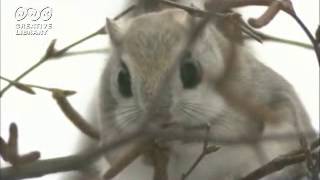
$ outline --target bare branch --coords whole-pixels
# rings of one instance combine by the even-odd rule
[[[310,31],[298,16],[295,12],[294,14],[291,15],[299,25],[305,33],[309,39],[312,43],[313,47],[317,57],[318,62],[318,66],[320,66],[320,48],[318,48],[318,44],[317,42]]]
[[[150,155],[152,159],[154,168],[153,180],[168,180],[168,173],[169,155],[169,149],[166,147],[164,147],[159,144],[155,143],[151,151]]]
[[[74,170],[78,170],[85,167],[89,165],[93,162],[99,157],[103,154],[109,151],[124,145],[129,142],[137,142],[138,139],[143,139],[146,137],[150,139],[156,138],[167,141],[177,140],[193,142],[205,141],[206,136],[191,132],[183,133],[179,136],[175,136],[177,135],[173,132],[177,132],[177,130],[171,131],[164,130],[160,128],[145,127],[147,128],[138,130],[132,133],[124,135],[116,139],[111,142],[96,149],[90,149],[87,153],[59,158],[50,159],[44,160],[39,160],[34,162],[23,164],[18,167],[9,167],[0,169],[0,179],[4,179],[9,180],[36,177],[52,173],[70,171]],[[230,144],[249,143],[247,142],[243,142],[240,140],[237,142],[233,140],[224,138],[215,138],[208,136],[207,141],[221,144],[221,142],[232,143]],[[288,160],[283,160],[286,162],[294,162],[298,163],[304,161],[305,155],[303,151],[299,150],[297,154]],[[274,136],[267,139],[267,140],[282,139],[288,141],[289,137],[293,138],[292,134],[291,136],[287,136],[279,137]],[[313,153],[319,151],[318,146],[319,142],[315,142],[312,146]],[[217,150],[217,147],[211,148],[210,145],[207,149],[208,153]],[[116,172],[114,171],[120,172],[118,168],[113,167],[111,171]],[[277,171],[277,169],[267,170],[269,174],[273,172]],[[118,164],[124,164],[127,166],[130,162],[128,164],[120,161],[119,160]],[[116,167],[123,169],[125,167],[121,165]],[[122,158],[125,159],[132,159],[130,158]],[[146,131],[143,129],[149,129]],[[137,153],[140,151],[136,151]],[[130,157],[134,157],[133,155]]]
[[[276,158],[270,162],[259,168],[250,173],[246,176],[240,180],[257,180],[268,175],[280,170],[288,166],[295,164],[300,163],[306,160],[308,155],[307,156],[305,152],[302,148],[301,150],[296,151],[280,156]],[[319,150],[316,150],[311,153],[312,156],[316,156],[320,153]]]
[[[15,82],[4,77],[0,76],[1,79],[7,82],[12,84],[12,86],[13,86],[20,90],[29,94],[30,94],[34,95],[35,93],[35,92],[30,86],[17,82]]]
[[[76,92],[75,91],[65,90],[54,88],[50,88],[36,85],[19,83],[20,82],[15,82],[8,79],[0,76],[1,78],[2,79],[11,83],[19,89],[23,91],[31,93],[32,91],[34,95],[34,92],[32,88],[35,88],[45,90],[51,92],[53,97],[56,101],[62,111],[77,128],[85,134],[92,138],[96,140],[98,140],[100,136],[97,130],[96,130],[89,124],[87,122],[71,105],[67,99],[67,96],[70,96],[75,94]]]
[[[10,80],[7,78],[0,76],[0,79],[4,80],[12,84],[13,84],[13,86],[22,91],[26,92],[30,94],[35,94],[35,91],[32,89],[34,88],[50,92],[59,91],[63,92],[63,94],[68,95],[73,95],[77,92],[70,90],[65,90],[56,88],[52,88],[36,85],[32,84],[28,84],[19,82],[17,82]]]
[[[41,160],[25,164],[18,167],[9,167],[0,169],[0,179],[13,180],[26,178],[37,177],[53,173],[70,171],[74,170],[78,170],[87,166],[88,166],[96,160],[103,154],[109,151],[124,145],[129,142],[134,141],[139,138],[141,138],[141,132],[137,131],[124,135],[113,141],[96,149],[92,149],[88,150],[88,152],[76,155],[69,156],[44,160]]]
[[[317,29],[315,34],[316,40],[316,41],[318,44],[319,46],[320,42],[320,24]]]
[[[111,142],[96,149],[92,149],[88,150],[88,152],[76,155],[69,156],[57,158],[42,160],[35,161],[30,163],[24,164],[18,167],[9,167],[0,169],[0,179],[13,180],[26,178],[37,177],[53,173],[70,171],[74,170],[78,170],[85,167],[90,165],[92,163],[104,153],[119,147],[129,142],[129,141],[133,141],[137,138],[141,137],[141,133],[137,131],[135,132],[125,135]]]
[[[204,140],[202,152],[201,153],[195,161],[191,166],[186,172],[182,174],[181,180],[186,180],[188,177],[198,165],[205,156],[211,153],[215,152],[220,149],[219,147],[215,146],[209,146],[208,138],[210,130],[209,127],[210,129],[209,125],[208,128],[206,130],[206,136],[207,136],[205,140]]]
[[[255,35],[256,33],[262,40],[263,41],[269,41],[281,43],[291,45],[300,47],[308,49],[313,49],[313,46],[309,44],[297,41],[281,38],[267,34],[257,31],[255,31]]]
[[[117,162],[112,163],[112,165],[104,175],[103,178],[105,180],[109,180],[116,176],[117,175],[125,168],[129,165],[138,157],[142,154],[149,150],[150,150],[151,146],[149,145],[150,143],[145,142],[145,139],[138,139],[134,145],[135,146],[133,146],[125,152],[121,154],[120,158],[115,161]]]

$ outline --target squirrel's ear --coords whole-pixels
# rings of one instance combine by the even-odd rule
[[[121,42],[122,37],[122,33],[118,25],[113,21],[107,18],[106,21],[106,25],[105,29],[107,33],[108,33],[111,40],[114,45],[119,45]]]

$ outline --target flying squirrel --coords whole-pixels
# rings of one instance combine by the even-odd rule
[[[95,146],[106,144],[122,135],[137,129],[145,124],[142,117],[149,111],[155,111],[153,118],[147,119],[148,123],[158,125],[166,123],[185,128],[185,132],[192,131],[191,127],[204,125],[209,127],[208,134],[218,141],[211,143],[222,148],[205,157],[190,174],[189,179],[214,180],[238,180],[257,168],[265,164],[278,156],[300,148],[301,136],[305,136],[308,144],[316,136],[308,116],[303,106],[293,88],[285,79],[268,67],[258,61],[243,42],[226,32],[220,21],[214,18],[207,23],[195,39],[191,46],[187,46],[192,31],[202,18],[193,16],[184,10],[175,8],[164,8],[160,10],[146,9],[143,3],[148,1],[140,1],[138,12],[120,22],[108,20],[106,24],[106,29],[110,38],[112,50],[102,74],[96,103],[92,105],[94,110],[95,126],[99,128],[101,138],[99,143],[94,143]],[[168,180],[178,180],[190,167],[202,150],[203,142],[185,142],[177,140],[164,143],[168,151]],[[147,157],[140,157],[127,167],[117,178],[132,180],[151,180],[153,171],[152,163],[148,162]],[[265,177],[265,180],[299,179],[306,174],[306,168],[304,164],[298,164],[289,167]],[[80,179],[98,179],[102,176],[97,171],[83,172]],[[105,158],[112,165],[116,158],[118,149],[111,153],[106,153]],[[224,143],[221,139],[235,141],[246,139],[250,139],[250,143]],[[201,8],[203,1],[194,1],[195,6]],[[87,141],[83,146],[87,148],[94,144]],[[278,138],[286,135],[291,135],[288,139]],[[150,103],[156,103],[155,110]],[[192,1],[182,1],[186,4]]]

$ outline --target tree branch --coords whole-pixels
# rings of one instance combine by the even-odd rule
[[[201,153],[195,161],[191,166],[186,172],[187,173],[183,173],[181,177],[181,180],[186,180],[188,177],[198,165],[203,159],[205,156],[211,153],[218,151],[220,148],[216,146],[209,146],[208,138],[210,130],[209,127],[210,129],[209,125],[208,128],[206,130],[206,136],[207,136],[203,143],[203,148]]]
[[[7,78],[0,76],[0,80],[1,79],[10,83],[15,87],[20,90],[29,94],[36,94],[34,90],[32,89],[34,88],[46,91],[53,93],[54,91],[58,91],[63,92],[64,95],[68,96],[76,94],[76,91],[69,90],[65,90],[56,88],[52,88],[36,85],[32,84],[28,84],[19,82],[17,82],[10,80]]]
[[[140,137],[142,135],[137,131],[124,136],[118,138],[118,139],[96,149],[92,149],[88,150],[88,152],[76,155],[68,156],[59,158],[55,158],[43,160],[40,160],[25,164],[15,167],[8,167],[0,169],[0,179],[10,180],[14,180],[26,178],[38,177],[49,174],[53,173],[70,171],[82,169],[86,166],[88,166],[92,163],[104,153],[119,147],[130,141],[134,141],[135,139]],[[114,171],[115,171],[115,168],[110,168]]]
[[[305,152],[303,148],[302,149],[283,155],[280,156],[276,158],[270,162],[255,170],[240,180],[257,180],[268,175],[280,170],[288,166],[295,164],[300,163],[306,160],[308,156]],[[315,145],[319,139],[317,139],[313,144],[311,147],[312,150],[315,150],[311,153],[312,157],[319,156],[320,151],[316,149],[315,151],[316,147]]]
[[[93,162],[103,154],[131,142],[135,142],[142,138],[155,139],[155,138],[167,141],[177,140],[193,142],[205,141],[207,137],[207,141],[221,144],[223,142],[232,144],[249,143],[246,141],[238,140],[238,142],[234,140],[228,139],[222,137],[218,138],[204,136],[203,134],[189,132],[181,133],[178,137],[177,134],[178,130],[167,131],[161,128],[145,127],[129,134],[123,135],[107,144],[95,149],[91,149],[86,153],[66,157],[35,161],[30,163],[23,164],[17,167],[8,167],[0,169],[0,179],[4,179],[9,180],[36,177],[52,173],[76,170],[83,168]],[[303,151],[299,150],[292,158],[284,159],[284,163],[276,161],[276,168],[273,167],[275,165],[266,165],[268,166],[272,166],[272,169],[268,170],[259,170],[259,176],[274,172],[285,166],[291,165],[293,163],[298,163],[304,161],[306,156]],[[110,174],[117,175],[114,172],[119,172],[125,167],[121,165],[108,169],[113,172],[108,172],[105,174]],[[319,139],[311,145],[313,153],[319,153],[319,143]],[[265,139],[267,140],[281,139],[284,138],[288,141],[289,137],[293,138],[293,135],[280,137],[275,136]],[[117,163],[128,165],[133,161],[132,158],[122,158],[125,159],[132,159],[126,163],[120,161]],[[212,148],[212,152],[216,150],[216,148]],[[211,151],[210,146],[207,150]],[[129,155],[126,157],[134,157]]]

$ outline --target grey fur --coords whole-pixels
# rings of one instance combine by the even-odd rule
[[[247,137],[255,137],[257,143],[237,145],[222,145],[222,149],[204,159],[191,175],[189,179],[200,179],[204,180],[215,179],[229,180],[238,179],[277,156],[299,148],[298,137],[298,132],[307,133],[313,132],[309,119],[302,105],[290,84],[279,75],[255,59],[244,45],[235,44],[226,39],[217,29],[213,23],[209,23],[192,50],[193,60],[199,63],[203,72],[202,82],[196,88],[188,90],[183,89],[179,74],[179,67],[173,74],[160,96],[164,117],[170,117],[170,121],[185,125],[211,124],[210,134],[215,137],[227,137],[233,139],[239,139]],[[161,80],[167,72],[176,62],[176,58],[186,40],[192,24],[193,19],[185,11],[174,9],[153,13],[149,13],[129,19],[125,24],[107,23],[114,49],[102,76],[98,102],[99,115],[98,119],[102,140],[100,144],[106,143],[122,134],[133,130],[141,125],[141,116],[158,87]],[[183,173],[187,170],[201,151],[202,143],[190,143],[173,142],[169,143],[170,153],[169,176],[170,180],[179,179]],[[121,176],[131,180],[144,180],[151,179],[152,169],[141,160],[136,160]],[[121,62],[127,65],[131,76],[133,97],[129,98],[122,97],[118,90],[117,78],[121,67]],[[292,179],[301,176],[305,173],[303,166],[296,165],[268,177],[264,179]],[[270,135],[281,134],[296,132],[297,136],[295,140],[282,141],[278,140],[264,142],[263,138]],[[108,159],[112,165],[114,153],[107,154]]]

